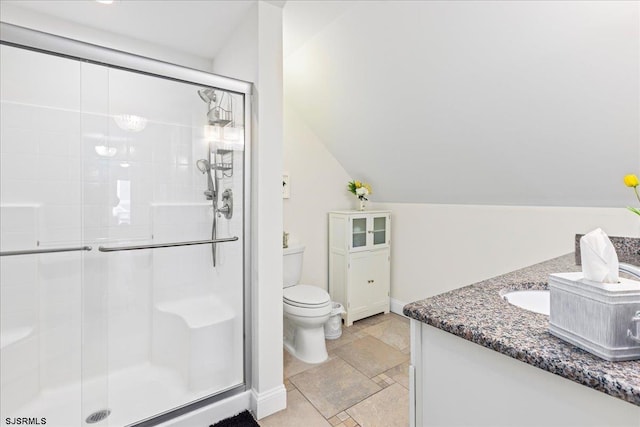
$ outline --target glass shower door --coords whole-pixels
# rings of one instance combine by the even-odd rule
[[[88,246],[83,237],[81,121],[81,66],[79,62],[7,46],[0,46],[0,252],[0,302],[0,412],[1,425],[16,425],[24,418],[47,425],[68,427],[82,424],[83,406],[83,311],[86,307],[83,301],[83,274]]]
[[[2,423],[21,417],[46,420],[46,426],[128,426],[242,385],[244,381],[244,125],[244,95],[3,45],[0,52],[1,152],[0,236],[1,304],[0,333],[2,366],[0,396]]]
[[[100,117],[108,118],[90,133],[104,133],[107,137],[107,156],[101,164],[101,227],[84,231],[99,246],[101,287],[107,290],[106,317],[108,396],[111,424],[123,425],[145,419],[242,384],[244,380],[243,329],[243,182],[244,116],[242,95],[121,70],[96,66],[91,86],[108,87],[108,95],[103,101]]]

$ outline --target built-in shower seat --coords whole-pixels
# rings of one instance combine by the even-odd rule
[[[195,391],[215,387],[219,384],[228,384],[229,380],[232,352],[224,350],[230,347],[235,333],[235,312],[230,308],[225,306],[217,297],[210,295],[156,303],[153,311],[152,328],[152,362],[177,371],[184,380],[188,390]]]

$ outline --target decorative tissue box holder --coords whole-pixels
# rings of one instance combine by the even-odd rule
[[[598,283],[584,279],[582,273],[560,273],[549,275],[550,305],[549,332],[559,338],[608,361],[620,361],[640,359],[640,282],[622,278],[618,284]]]

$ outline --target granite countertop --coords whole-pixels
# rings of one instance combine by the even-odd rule
[[[559,339],[548,332],[548,316],[531,312],[509,304],[501,298],[501,291],[528,289],[547,289],[548,276],[552,273],[580,271],[580,267],[575,264],[574,254],[570,254],[426,299],[407,304],[403,311],[405,315],[511,357],[631,403],[640,406],[640,360],[621,362],[608,362]]]

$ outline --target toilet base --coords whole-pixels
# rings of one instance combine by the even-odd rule
[[[306,363],[313,364],[322,363],[328,359],[328,355],[325,342],[324,329],[322,323],[319,327],[309,328],[293,327],[291,333],[285,333],[284,342],[285,349],[293,356]],[[285,329],[288,327],[285,324]]]

